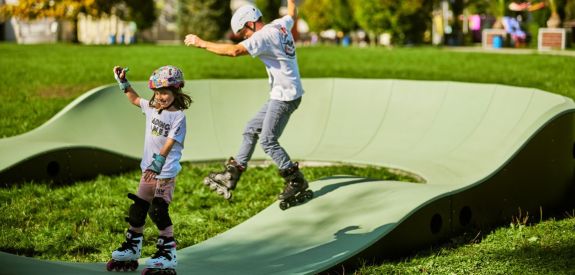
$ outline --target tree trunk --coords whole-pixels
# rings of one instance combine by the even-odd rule
[[[72,26],[71,35],[71,42],[75,44],[76,44],[80,43],[79,39],[78,30],[78,23],[79,21],[77,16],[76,16],[71,20]]]

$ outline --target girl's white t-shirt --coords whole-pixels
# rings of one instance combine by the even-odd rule
[[[295,49],[295,45],[291,30],[294,24],[293,18],[288,15],[268,23],[261,29],[257,31],[249,38],[239,43],[244,46],[252,57],[258,57],[265,64],[268,75],[271,88],[269,98],[282,101],[292,101],[302,96],[304,92],[302,87]]]
[[[144,99],[140,99],[140,106],[146,117],[145,139],[144,146],[144,152],[141,163],[141,168],[144,172],[153,161],[153,154],[158,154],[166,142],[169,137],[176,141],[168,155],[165,163],[160,174],[155,177],[159,179],[176,177],[181,169],[179,161],[181,158],[186,132],[186,121],[184,112],[180,110],[176,111],[170,111],[164,110],[159,115],[157,109],[149,106],[149,101]]]

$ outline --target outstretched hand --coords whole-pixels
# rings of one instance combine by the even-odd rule
[[[124,83],[128,81],[126,77],[126,72],[130,69],[126,68],[123,68],[119,66],[115,66],[113,70],[114,70],[114,76],[118,83]]]
[[[186,35],[184,42],[186,46],[193,46],[201,48],[204,48],[203,44],[204,46],[205,41],[201,39],[201,38],[194,34],[190,34]]]
[[[113,70],[114,74],[114,77],[118,83],[121,90],[125,93],[127,92],[129,87],[131,87],[130,83],[129,82],[126,77],[126,72],[130,69],[126,68],[123,68],[119,66],[115,66]]]

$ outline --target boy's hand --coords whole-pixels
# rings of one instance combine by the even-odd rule
[[[204,48],[204,42],[206,42],[196,35],[192,34],[187,34],[184,41],[186,46],[193,46],[201,48]]]
[[[119,66],[115,66],[114,69],[114,76],[119,85],[121,90],[125,92],[127,88],[131,86],[126,77],[126,74],[129,70],[129,68],[123,68]]]

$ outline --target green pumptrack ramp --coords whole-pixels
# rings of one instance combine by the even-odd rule
[[[282,212],[277,202],[243,223],[213,238],[178,251],[178,274],[307,274],[339,269],[342,264],[352,265],[363,259],[369,260],[397,256],[435,243],[474,225],[492,224],[507,220],[521,209],[538,214],[540,206],[546,209],[560,206],[572,190],[574,173],[575,105],[571,99],[535,89],[499,85],[433,81],[342,79],[304,79],[305,95],[299,109],[294,114],[280,141],[295,160],[336,162],[397,168],[420,176],[425,183],[408,183],[342,176],[335,176],[310,183],[315,199]],[[0,140],[0,183],[8,186],[20,180],[43,179],[66,181],[136,168],[143,149],[144,117],[138,108],[131,105],[115,85],[93,89],[80,97],[42,126],[25,134]],[[244,125],[266,100],[268,85],[265,79],[246,80],[192,80],[185,84],[195,101],[187,112],[188,132],[182,161],[222,160],[236,153]],[[78,274],[107,273],[104,263],[82,263],[47,261],[0,253],[0,264],[3,274]],[[133,85],[147,99],[151,94],[142,81]],[[253,159],[267,159],[258,147]]]

